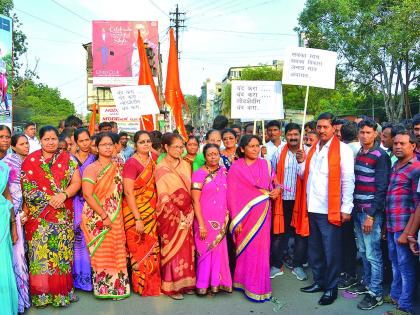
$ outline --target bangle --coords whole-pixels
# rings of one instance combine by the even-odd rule
[[[61,192],[65,195],[66,199],[70,198],[69,197],[67,193],[66,192],[66,191]]]
[[[407,235],[407,238],[410,238],[415,239],[414,235]]]
[[[374,221],[374,218],[372,216],[368,215],[366,216],[367,218],[368,219],[372,221]]]
[[[106,213],[105,214],[105,219],[102,214],[101,216],[101,219],[104,220],[108,217]]]
[[[141,217],[137,218],[135,218],[135,221],[142,221]]]

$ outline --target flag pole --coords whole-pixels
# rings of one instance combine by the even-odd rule
[[[266,145],[265,134],[265,124],[263,119],[262,122],[262,142],[264,146]]]
[[[301,130],[300,145],[300,149],[304,148],[303,147],[304,128],[304,127],[306,119],[307,106],[308,102],[309,89],[309,85],[307,85],[306,92],[304,108],[303,117],[302,125]]]
[[[258,134],[256,133],[257,129],[257,122],[258,121],[254,120],[253,133],[254,135]]]

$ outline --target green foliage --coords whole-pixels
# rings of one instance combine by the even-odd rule
[[[61,119],[64,119],[68,116],[75,113],[74,105],[69,100],[62,98],[58,89],[49,87],[41,83],[35,83],[29,79],[22,82],[19,91],[15,93],[14,104],[14,120],[17,124],[32,121],[40,126],[47,125],[52,125],[56,126]]]
[[[184,94],[184,98],[187,104],[191,114],[191,116],[194,116],[198,114],[199,108],[199,98],[197,97],[199,96],[186,94],[185,96]]]
[[[338,0],[307,0],[304,10],[300,14],[298,31],[304,33],[309,42],[310,47],[337,51],[340,59],[339,68],[346,79],[352,83],[354,87],[364,92],[369,91],[374,94],[376,89],[383,97],[383,104],[389,121],[397,121],[402,118],[404,101],[404,92],[418,83],[420,68],[420,34],[418,30],[420,23],[420,6],[418,0],[372,0],[360,1]]]

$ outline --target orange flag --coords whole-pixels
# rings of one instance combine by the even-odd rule
[[[178,58],[178,54],[174,37],[174,32],[172,28],[170,30],[170,45],[168,61],[165,95],[166,102],[171,109],[174,117],[176,126],[181,135],[187,140],[188,136],[184,124],[182,116],[182,110],[183,104],[188,111],[188,106],[185,100],[181,90],[179,78]]]
[[[158,107],[160,107],[159,99],[156,87],[153,78],[146,51],[143,40],[141,36],[140,29],[138,32],[138,38],[137,42],[139,55],[140,65],[139,78],[138,85],[149,85],[151,88],[157,103]],[[145,130],[149,131],[153,131],[154,129],[153,115],[143,115],[141,121],[141,125]]]
[[[91,136],[95,133],[96,119],[97,105],[95,102],[92,106],[92,113],[90,119],[89,125],[89,129],[88,129]]]

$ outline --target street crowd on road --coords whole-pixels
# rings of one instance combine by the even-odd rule
[[[117,123],[101,122],[92,135],[78,117],[70,116],[57,127],[41,126],[38,136],[36,123],[27,123],[23,133],[14,133],[6,126],[0,124],[0,304],[4,315],[22,313],[30,307],[65,306],[78,300],[76,290],[90,291],[98,299],[124,300],[133,292],[145,297],[164,294],[175,300],[182,300],[185,294],[207,295],[240,290],[248,300],[256,302],[269,301],[272,295],[271,281],[280,281],[286,265],[300,281],[308,280],[307,267],[311,269],[313,284],[301,288],[302,293],[320,293],[319,305],[334,304],[340,289],[343,296],[365,296],[356,306],[362,310],[369,310],[384,303],[390,303],[389,315],[413,314],[417,278],[420,232],[420,114],[401,124],[379,124],[365,115],[353,121],[335,118],[332,113],[321,113],[316,120],[305,124],[303,138],[300,125],[290,122],[283,127],[279,121],[270,121],[263,127],[268,139],[262,139],[253,125],[230,124],[224,116],[216,117],[210,130],[200,140],[192,126],[186,125],[189,136],[186,140],[176,131],[168,133],[140,130],[132,136],[133,148],[128,133],[119,131]],[[388,273],[392,279],[390,293],[384,291],[384,281]],[[361,274],[357,266],[361,259]]]

